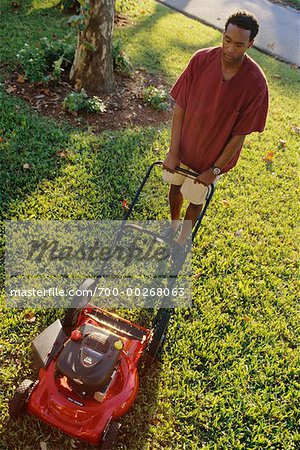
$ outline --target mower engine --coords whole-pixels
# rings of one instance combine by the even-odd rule
[[[114,334],[90,324],[86,324],[73,331],[64,348],[57,359],[56,368],[58,376],[66,376],[69,384],[78,395],[85,396],[95,396],[98,401],[104,396],[112,380],[117,369],[117,364],[124,345],[122,340]]]

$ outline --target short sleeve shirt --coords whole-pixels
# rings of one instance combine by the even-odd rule
[[[268,89],[266,79],[261,69],[249,56],[245,54],[242,64],[234,77],[225,82],[221,69],[221,47],[199,50],[191,59],[188,65],[171,90],[171,95],[179,106],[185,109],[185,113],[181,137],[179,155],[180,161],[199,173],[211,167],[222,152],[229,139],[235,135],[246,135],[256,131],[260,132],[264,130],[268,109]],[[222,171],[227,173],[236,163],[240,155],[241,147],[232,159]]]

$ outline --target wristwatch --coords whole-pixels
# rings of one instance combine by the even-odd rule
[[[221,174],[221,169],[215,166],[212,166],[212,168],[213,174],[217,176]]]

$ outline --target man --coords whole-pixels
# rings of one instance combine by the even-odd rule
[[[170,148],[163,164],[165,169],[164,180],[170,183],[169,199],[172,223],[167,233],[170,240],[174,240],[178,229],[183,199],[187,199],[189,202],[180,236],[176,242],[182,246],[191,230],[190,224],[194,224],[200,212],[207,193],[207,186],[215,182],[218,176],[228,171],[235,166],[239,157],[246,135],[256,131],[262,132],[264,128],[268,109],[268,86],[261,68],[245,53],[253,44],[259,28],[256,18],[246,11],[238,11],[228,18],[224,28],[222,46],[200,50],[194,54],[188,65],[171,90],[171,95],[176,102],[173,118]],[[175,172],[175,167],[180,166],[198,173],[198,177],[193,180]]]

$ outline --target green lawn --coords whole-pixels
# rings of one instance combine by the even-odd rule
[[[194,247],[194,308],[176,311],[172,317],[161,363],[142,378],[139,398],[124,420],[118,443],[118,449],[248,450],[252,449],[295,450],[300,446],[299,419],[300,381],[299,339],[300,335],[299,289],[297,265],[299,242],[299,136],[292,127],[299,126],[299,71],[255,50],[251,50],[251,55],[265,71],[270,87],[270,112],[265,133],[248,137],[239,165],[220,182]],[[7,94],[2,86],[0,90],[1,111],[0,116],[0,154],[1,220],[34,219],[118,219],[122,217],[121,199],[131,199],[146,169],[153,160],[162,158],[168,147],[169,127],[137,128],[94,135],[87,129],[76,129],[65,123],[47,119],[31,111],[25,103]],[[7,402],[19,381],[35,376],[30,346],[32,339],[57,317],[63,318],[62,310],[35,311],[36,321],[32,323],[25,321],[25,311],[6,308],[3,294],[0,301],[0,450],[36,450],[44,440],[48,450],[90,449],[28,416],[14,423],[8,421]],[[196,49],[220,43],[220,33],[149,0],[145,0],[138,7],[129,26],[116,29],[115,34],[120,37],[134,65],[162,74],[171,85]],[[22,8],[12,8],[9,0],[1,2],[2,82],[16,66],[16,54],[24,42],[39,42],[41,37],[62,37],[70,31],[66,24],[67,18],[59,10],[36,8],[43,2],[22,1]],[[139,217],[166,219],[168,215],[166,187],[155,189],[156,198],[144,198]],[[123,311],[131,319],[145,321],[145,311]],[[4,227],[0,226],[1,262],[4,254]],[[270,150],[275,153],[270,167],[262,159]],[[68,156],[62,159],[55,154],[63,148]],[[4,269],[2,264],[0,278],[4,281]],[[25,163],[32,165],[29,170],[22,168]]]

